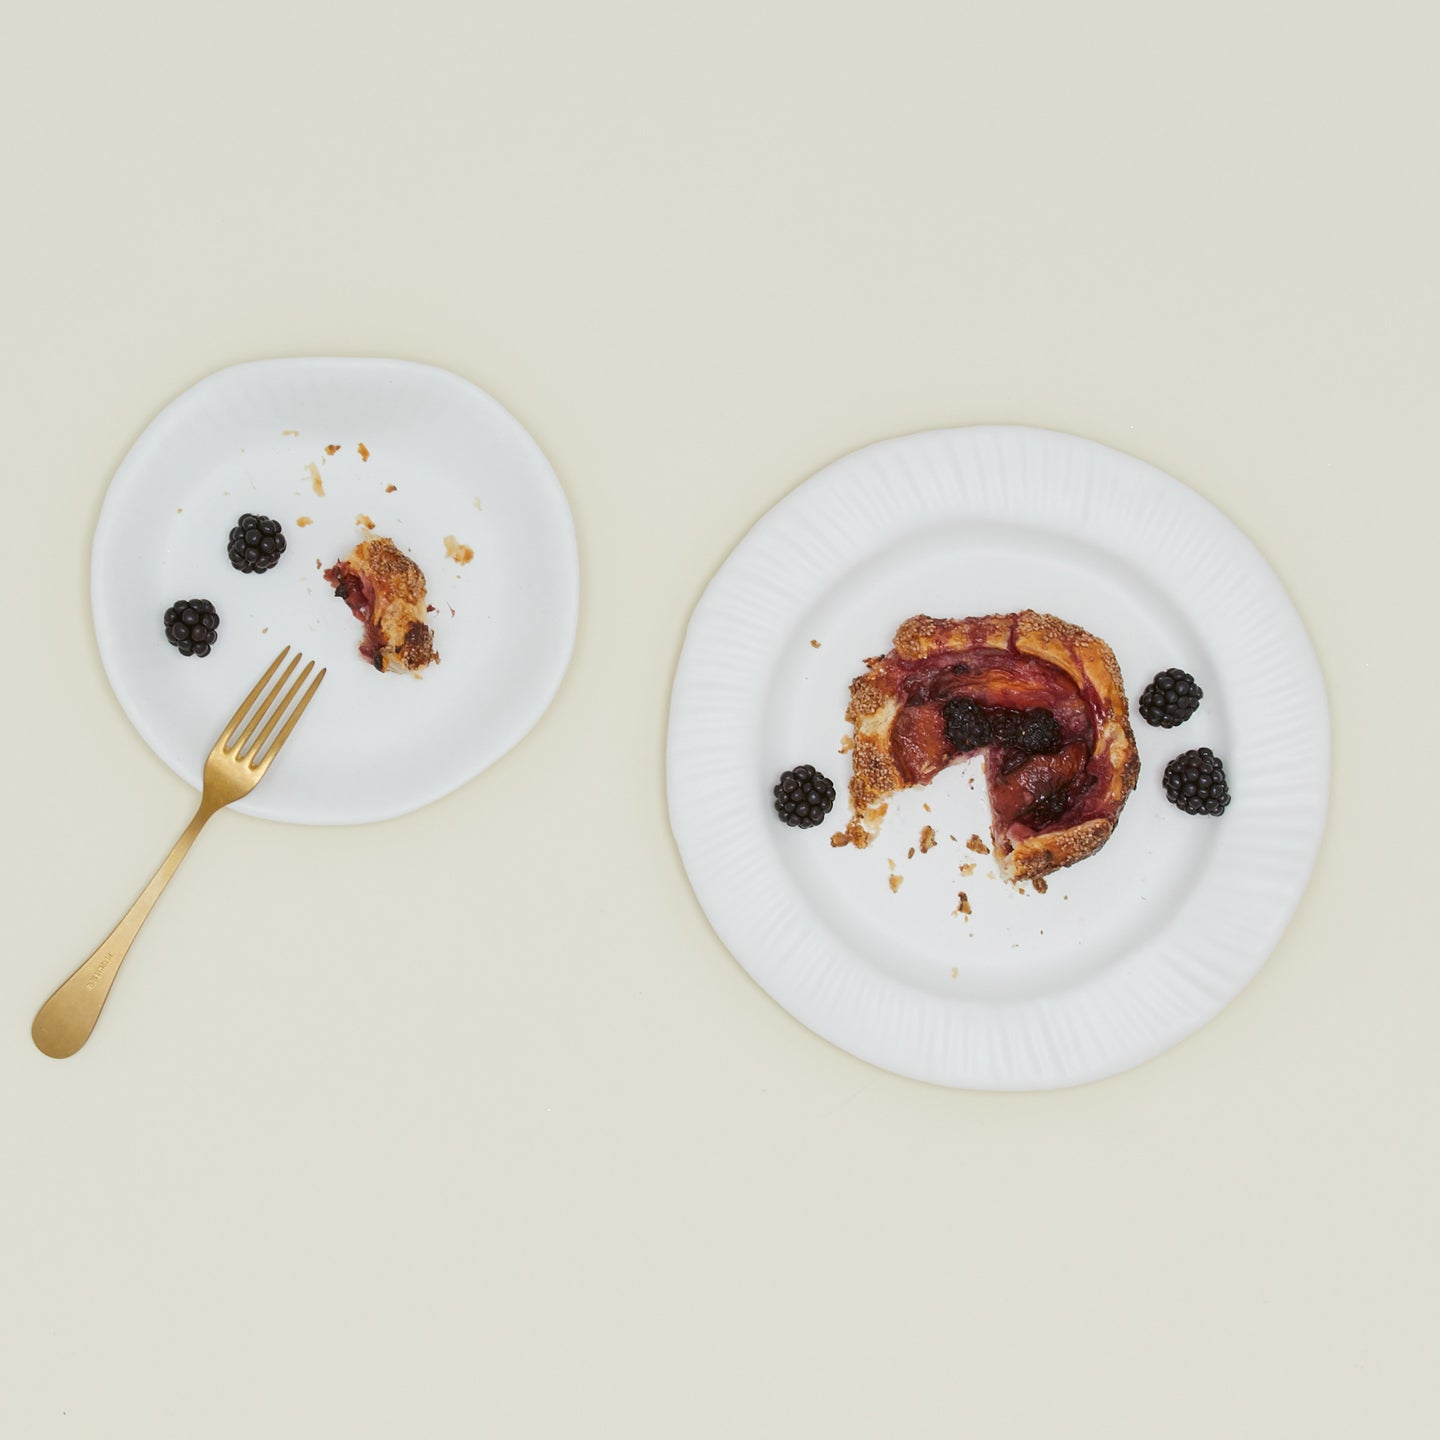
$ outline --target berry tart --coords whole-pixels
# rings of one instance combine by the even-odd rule
[[[372,537],[359,542],[349,556],[324,571],[325,578],[366,628],[358,652],[378,670],[418,672],[440,660],[433,647],[434,635],[425,618],[427,613],[425,577],[419,566],[386,537]]]
[[[852,683],[847,719],[853,725],[851,797],[852,820],[831,842],[865,847],[877,833],[891,794],[926,783],[964,756],[983,754],[992,820],[993,852],[1001,872],[1010,881],[1033,879],[1085,859],[1104,846],[1139,775],[1139,762],[1120,671],[1108,644],[1055,616],[1025,612],[952,620],[915,616],[899,627],[891,653],[867,662],[867,670]]]

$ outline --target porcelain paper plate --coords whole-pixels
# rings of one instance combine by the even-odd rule
[[[111,481],[93,541],[92,604],[99,651],[115,693],[140,734],[170,767],[198,788],[204,757],[233,709],[284,643],[329,666],[327,681],[263,785],[233,808],[264,817],[310,823],[352,823],[396,816],[448,793],[503,755],[533,727],[558,689],[572,651],[578,611],[578,567],[574,525],[559,481],[534,440],[501,405],[469,382],[440,369],[390,359],[295,359],[243,364],[209,376],[166,407],[135,443]],[[376,673],[356,652],[362,628],[320,574],[370,533],[390,536],[425,571],[439,663],[418,676]],[[248,576],[231,568],[225,550],[229,530],[246,510],[280,520],[289,548],[273,572]],[[209,598],[220,614],[219,640],[208,658],[181,657],[163,638],[162,612],[181,598]]]
[[[855,1055],[898,1073],[946,1085],[990,1089],[1049,1089],[1097,1079],[1151,1058],[1202,1026],[1245,986],[1275,945],[1305,889],[1323,829],[1329,778],[1329,717],[1319,665],[1299,617],[1276,576],[1246,536],[1196,492],[1139,460],[1073,436],[1016,427],[975,427],[884,441],[841,459],[800,486],[759,521],[714,576],[691,619],[672,694],[668,750],[669,818],[694,891],[721,940],[756,980],[799,1021]],[[980,762],[960,762],[930,784],[894,797],[880,835],[868,849],[832,848],[828,837],[845,824],[849,760],[840,752],[849,684],[911,614],[962,617],[1028,608],[1052,612],[1106,639],[1124,672],[1143,770],[1110,843],[1095,856],[1049,877],[1046,893],[1001,882],[989,857],[966,847],[971,836],[990,837]],[[1173,755],[1205,744],[1224,757],[1234,799],[1224,817],[1189,817],[1165,801],[1160,774]],[[784,768],[815,763],[842,792],[828,824],[810,831],[785,829],[771,811],[771,786]],[[1148,727],[1132,708],[1149,677],[1172,664],[1193,672],[1206,694],[1197,716],[1173,731]],[[924,854],[919,835],[928,823],[940,842]]]

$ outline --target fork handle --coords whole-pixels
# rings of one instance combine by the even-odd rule
[[[40,1051],[53,1058],[65,1058],[77,1052],[89,1038],[128,950],[164,888],[174,874],[206,822],[219,807],[202,800],[196,814],[136,901],[97,949],[65,980],[40,1008],[32,1024],[32,1039]]]

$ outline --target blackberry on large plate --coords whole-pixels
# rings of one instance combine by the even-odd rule
[[[832,808],[836,797],[834,783],[810,765],[803,765],[783,772],[773,790],[775,812],[788,827],[809,828],[819,825]]]
[[[230,531],[227,550],[232,566],[244,573],[262,573],[274,567],[287,547],[280,523],[267,516],[246,513],[240,516],[236,524]]]
[[[1050,754],[1060,749],[1064,742],[1064,735],[1053,713],[1047,709],[1036,707],[1022,710],[1010,709],[997,709],[991,712],[994,737],[997,741],[1013,746],[1031,755]]]
[[[1014,709],[1005,707],[987,707],[970,698],[958,697],[946,703],[943,712],[947,741],[960,753],[966,753],[995,742],[1016,748],[1030,755],[1055,753],[1064,744],[1064,734],[1053,713],[1045,708]]]
[[[1139,713],[1150,725],[1165,728],[1174,728],[1189,719],[1195,712],[1203,695],[1202,690],[1191,675],[1179,668],[1171,668],[1158,673],[1141,694],[1138,704]]]
[[[1187,813],[1195,815],[1206,814],[1218,816],[1223,813],[1231,798],[1222,760],[1206,747],[1185,752],[1171,760],[1164,771],[1163,783],[1168,799]]]
[[[167,640],[185,656],[206,657],[217,640],[219,618],[214,606],[206,599],[178,600],[164,612],[164,627]]]
[[[955,698],[945,704],[943,714],[947,739],[959,752],[964,753],[989,744],[993,738],[991,721],[985,709],[974,700],[966,698]]]

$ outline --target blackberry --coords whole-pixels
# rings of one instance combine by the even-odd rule
[[[1173,728],[1185,722],[1194,714],[1204,693],[1190,674],[1177,668],[1171,668],[1158,673],[1141,694],[1138,704],[1139,713],[1150,725],[1165,728]]]
[[[1064,744],[1064,735],[1052,712],[1043,708],[1036,707],[1023,710],[1004,709],[993,712],[992,728],[996,740],[1015,747],[1031,755],[1055,753]]]
[[[280,523],[267,516],[246,513],[240,516],[236,524],[230,531],[227,550],[232,566],[243,573],[262,573],[274,567],[287,547]]]
[[[834,804],[836,795],[834,783],[810,765],[803,765],[783,772],[773,790],[775,812],[788,827],[809,828],[820,825]]]
[[[185,656],[206,657],[217,640],[219,616],[209,599],[178,600],[164,612],[164,627],[167,640]]]
[[[1063,733],[1052,712],[1039,707],[1021,710],[1002,707],[984,707],[974,700],[962,697],[949,701],[943,710],[947,740],[961,754],[995,742],[1014,747],[1028,754],[1048,754],[1059,750],[1064,742]]]
[[[943,712],[947,741],[962,753],[990,744],[993,733],[990,719],[985,709],[973,700],[966,698],[955,698],[946,703]]]
[[[1231,798],[1222,760],[1206,747],[1185,752],[1171,760],[1164,771],[1163,783],[1169,801],[1191,815],[1207,814],[1218,816],[1226,809]]]
[[[1070,798],[1068,787],[1063,787],[1055,791],[1039,797],[1017,816],[1018,820],[1034,829],[1038,829],[1059,819],[1064,813]]]

